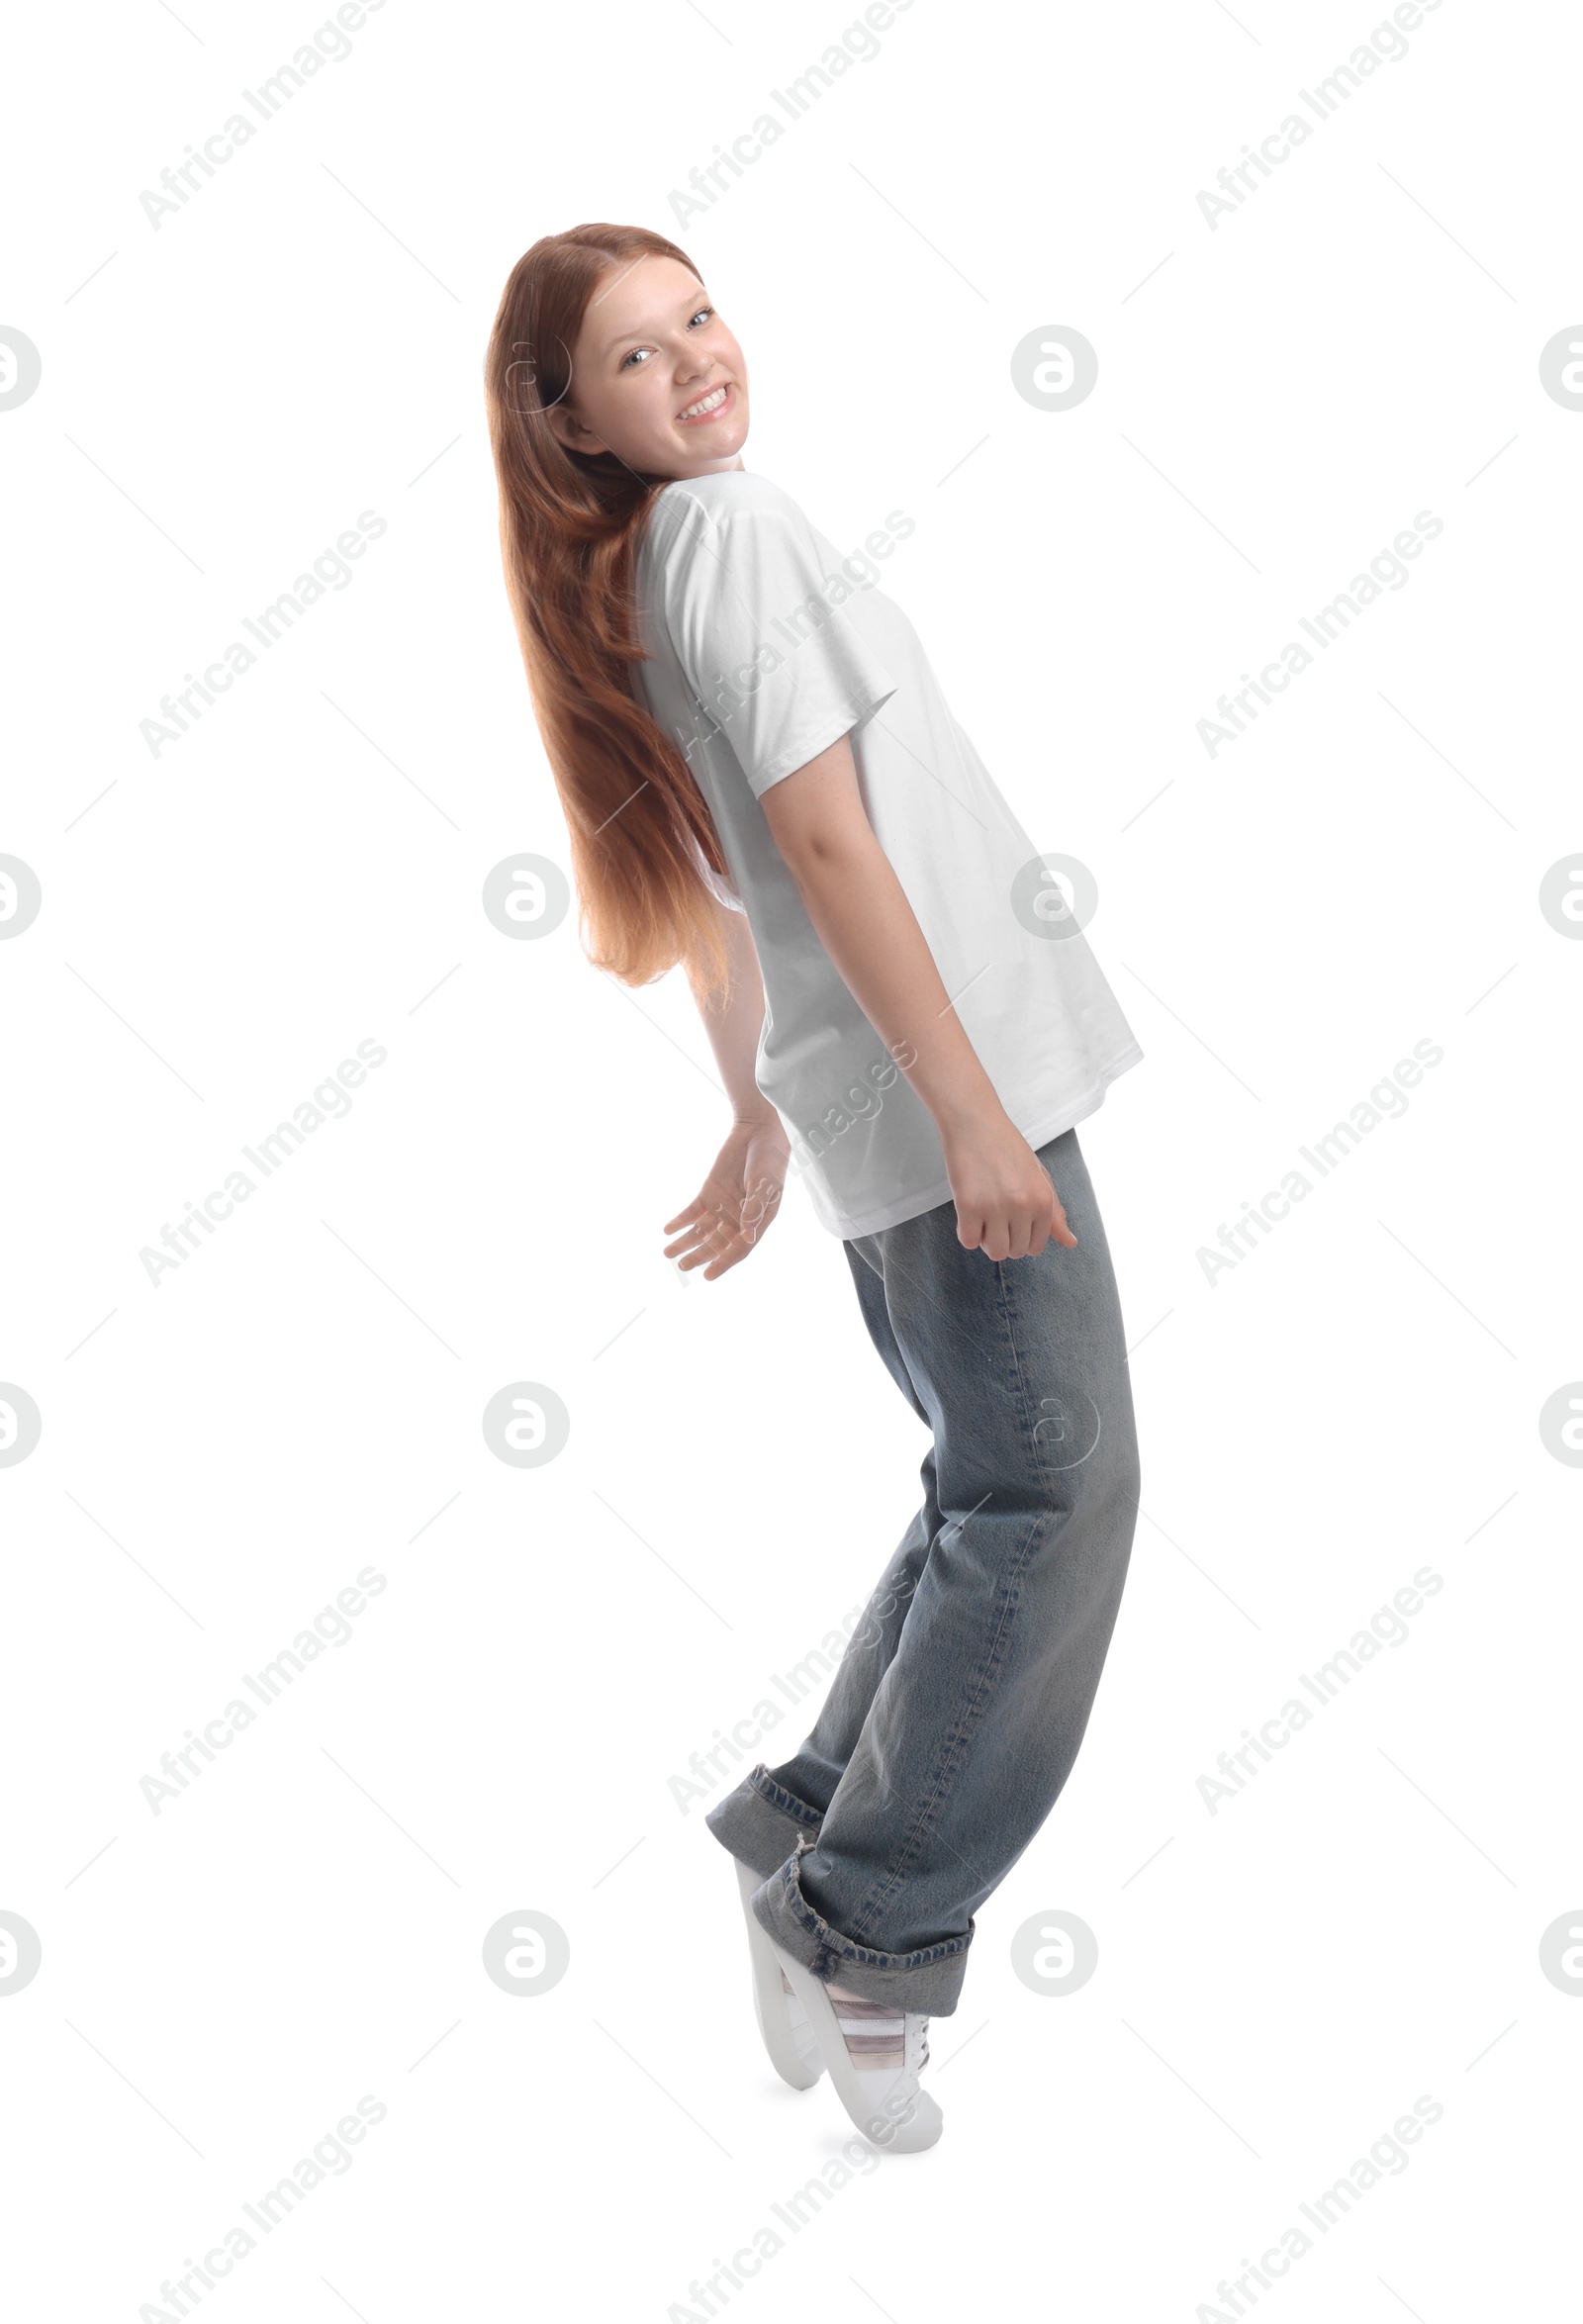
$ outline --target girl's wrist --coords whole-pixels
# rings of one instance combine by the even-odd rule
[[[786,1143],[786,1133],[779,1114],[768,1103],[756,1108],[733,1107],[733,1127],[761,1134],[776,1134]]]
[[[943,1141],[982,1132],[986,1127],[1009,1120],[991,1081],[980,1069],[967,1090],[957,1087],[947,1094],[936,1091],[925,1102]]]
[[[934,1128],[939,1134],[939,1143],[948,1148],[962,1144],[965,1139],[978,1139],[998,1130],[1012,1130],[1011,1118],[991,1086],[982,1102],[964,1106],[948,1106],[934,1114]]]

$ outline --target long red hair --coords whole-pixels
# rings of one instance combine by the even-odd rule
[[[628,984],[647,984],[680,963],[699,991],[724,981],[727,966],[716,906],[700,867],[722,875],[727,869],[707,807],[687,762],[632,690],[642,654],[635,630],[634,567],[651,501],[667,479],[640,477],[612,455],[583,456],[561,444],[546,416],[571,385],[571,355],[592,296],[611,267],[662,254],[697,272],[687,252],[646,229],[589,223],[539,239],[515,264],[506,284],[486,353],[486,384],[491,439],[499,485],[503,563],[534,712],[567,823],[585,949],[592,964]]]

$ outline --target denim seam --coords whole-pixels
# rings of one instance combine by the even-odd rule
[[[794,1795],[776,1782],[769,1774],[766,1766],[761,1763],[753,1769],[746,1780],[753,1789],[770,1804],[791,1819],[811,1829],[817,1829],[823,1821],[822,1816]]]
[[[1037,1422],[1031,1422],[1032,1399],[1030,1386],[1018,1345],[1018,1319],[1015,1285],[1004,1277],[1002,1283],[1003,1302],[1006,1312],[1007,1341],[1011,1351],[1021,1411],[1022,1431],[1032,1450],[1035,1469],[1044,1483],[1053,1487],[1054,1479],[1065,1472],[1055,1469],[1047,1469],[1045,1449],[1040,1441]]]
[[[854,1926],[862,1928],[874,1913],[885,1908],[900,1889],[923,1841],[936,1829],[941,1809],[962,1766],[967,1746],[982,1723],[996,1675],[1005,1663],[1008,1635],[1022,1603],[1024,1578],[1053,1512],[1036,1514],[1027,1540],[1008,1573],[1008,1589],[993,1638],[989,1641],[981,1668],[974,1676],[969,1704],[947,1743],[935,1780],[879,1883],[862,1900],[854,1915]],[[1021,1408],[1019,1422],[1023,1438],[1032,1442],[1035,1466],[1043,1473],[1039,1448],[1029,1430],[1027,1386],[1016,1344],[1006,1261],[995,1261],[1004,1352],[1008,1353]]]
[[[934,1782],[877,1886],[865,1897],[854,1914],[854,1925],[860,1928],[892,1902],[915,1862],[922,1845],[937,1830],[940,1814],[963,1764],[966,1751],[986,1713],[995,1676],[1004,1663],[1006,1635],[1021,1603],[1021,1583],[1032,1548],[1032,1538],[1027,1553],[1020,1557],[981,1668],[975,1674],[968,1704],[946,1739]],[[1033,1538],[1042,1531],[1043,1519],[1034,1520]]]

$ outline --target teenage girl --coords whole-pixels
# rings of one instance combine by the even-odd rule
[[[785,1764],[756,1768],[705,1819],[738,1867],[762,2037],[784,2079],[806,2089],[825,2069],[854,2122],[886,2151],[916,2151],[940,2137],[940,2108],[921,2086],[928,2016],[956,2010],[978,1907],[1040,1830],[1075,1759],[1114,1626],[1132,1544],[1139,1472],[1121,1318],[1105,1237],[1074,1130],[1141,1053],[1058,884],[946,704],[911,621],[875,582],[910,519],[892,511],[845,560],[785,491],[742,465],[750,414],[747,364],[684,249],[643,229],[586,225],[535,242],[508,279],[488,350],[487,383],[507,580],[540,731],[566,817],[588,958],[633,986],[684,967],[732,1106],[731,1128],[697,1196],[666,1224],[668,1257],[713,1281],[757,1247],[794,1173],[845,1252],[867,1329],[898,1389],[932,1433],[921,1507],[876,1588],[810,1733]]]

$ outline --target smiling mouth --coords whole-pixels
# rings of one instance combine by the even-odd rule
[[[677,416],[679,423],[711,418],[725,406],[729,393],[729,381],[720,384]]]

